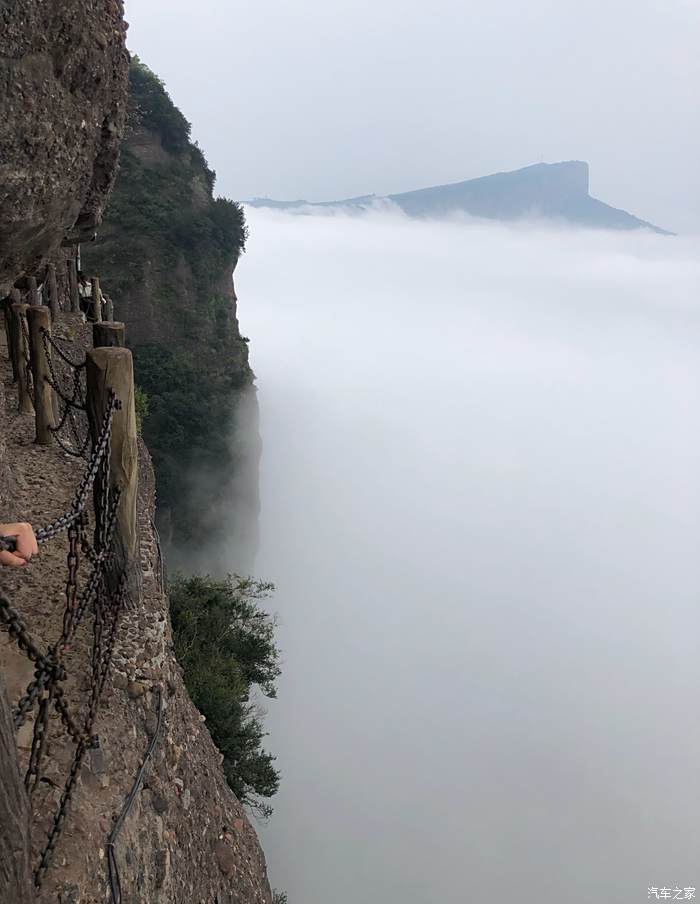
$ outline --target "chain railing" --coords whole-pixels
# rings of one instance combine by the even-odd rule
[[[29,795],[34,794],[42,777],[49,736],[52,730],[49,715],[52,709],[59,715],[58,723],[74,747],[70,767],[35,869],[34,883],[40,886],[63,827],[86,753],[100,744],[94,730],[100,700],[110,667],[120,614],[124,607],[127,591],[125,576],[113,574],[116,566],[113,541],[120,493],[110,487],[111,443],[114,414],[120,405],[112,392],[102,423],[102,427],[77,490],[70,510],[46,526],[35,531],[38,543],[45,544],[65,532],[68,538],[67,571],[62,629],[59,638],[43,651],[24,621],[5,595],[0,594],[0,620],[20,650],[34,665],[34,676],[14,708],[15,729],[19,729],[31,714],[35,714],[29,758],[24,781]],[[69,704],[65,688],[68,675],[64,658],[87,614],[91,619],[90,678],[86,696],[81,703]],[[13,537],[0,537],[0,549],[13,550],[17,546]],[[81,558],[88,564],[85,579],[80,579]]]
[[[89,429],[86,412],[85,359],[77,362],[62,348],[58,339],[42,328],[41,336],[49,368],[50,375],[47,379],[57,398],[59,405],[59,412],[56,424],[49,428],[54,437],[64,451],[73,456],[82,457],[87,453],[89,445]]]
[[[34,839],[45,830],[45,839],[38,845],[33,883],[40,888],[65,823],[87,752],[100,745],[95,730],[99,704],[110,669],[121,613],[138,599],[141,585],[137,571],[138,532],[135,502],[138,482],[136,422],[133,406],[133,366],[130,353],[124,347],[100,347],[84,352],[82,346],[52,333],[51,322],[60,310],[55,268],[46,270],[50,311],[40,304],[36,280],[29,280],[29,295],[35,304],[26,306],[15,288],[7,301],[6,333],[18,387],[20,415],[35,412],[37,442],[49,446],[54,438],[63,451],[87,461],[69,510],[33,532],[42,546],[65,534],[67,545],[63,612],[56,613],[58,637],[46,644],[39,641],[29,625],[26,614],[18,612],[6,595],[0,592],[0,630],[5,631],[33,666],[33,677],[12,710],[16,731],[31,719],[31,742],[23,780],[29,795],[34,797]],[[69,266],[69,311],[78,313],[79,301],[74,269]],[[94,338],[95,345],[123,346],[123,325],[104,323],[103,331],[122,329],[121,342]],[[61,789],[56,804],[46,805],[43,789],[50,787]],[[16,551],[16,537],[0,536],[0,550]],[[53,754],[60,744],[69,745],[69,763]],[[82,668],[66,668],[87,645]],[[65,775],[62,787],[55,775],[61,761]],[[124,412],[117,396],[129,402]],[[92,280],[99,298],[99,280]]]

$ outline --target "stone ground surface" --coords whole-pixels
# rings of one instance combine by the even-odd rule
[[[125,823],[116,848],[124,904],[244,904],[271,904],[264,858],[252,825],[225,781],[218,752],[200,715],[189,699],[173,652],[167,602],[161,583],[161,565],[154,528],[155,482],[148,451],[140,444],[139,518],[143,591],[139,605],[123,614],[118,632],[113,663],[95,728],[101,745],[87,754],[64,828],[36,904],[95,904],[112,900],[107,875],[106,840],[132,786],[157,723],[158,698],[162,698],[162,719],[155,750],[145,773],[144,784]],[[3,520],[25,520],[40,527],[68,510],[84,464],[55,446],[35,446],[33,417],[18,414],[4,338],[0,330],[0,513]],[[45,648],[60,634],[65,598],[67,544],[64,535],[42,546],[38,557],[24,570],[3,569],[0,583],[41,647]],[[42,848],[69,771],[74,747],[56,716],[51,722],[42,780],[32,798],[34,860]],[[67,656],[66,699],[74,715],[84,709],[89,684],[90,620],[86,618]],[[0,632],[0,664],[12,704],[17,702],[32,677],[32,666],[5,632]],[[89,328],[70,315],[62,315],[54,331],[66,338],[65,347],[78,359],[89,341]],[[31,718],[19,731],[17,741],[23,767],[28,760],[33,724]]]

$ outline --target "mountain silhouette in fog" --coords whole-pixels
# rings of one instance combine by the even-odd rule
[[[370,195],[336,201],[310,202],[304,200],[280,201],[264,198],[257,198],[248,203],[252,206],[309,212],[307,208],[369,208],[391,201],[411,217],[438,217],[460,212],[477,217],[499,220],[538,218],[557,220],[592,228],[624,230],[646,228],[662,234],[670,233],[623,210],[608,205],[589,194],[589,165],[581,161],[568,161],[551,164],[540,163],[514,171],[499,173],[465,181],[384,196]]]

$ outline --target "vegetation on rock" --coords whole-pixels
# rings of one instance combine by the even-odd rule
[[[235,461],[227,440],[239,393],[253,382],[245,342],[239,337],[231,275],[245,244],[247,233],[242,206],[212,194],[215,177],[198,146],[190,140],[190,125],[171,100],[161,80],[135,57],[130,69],[129,135],[122,148],[121,168],[99,241],[83,249],[84,267],[99,274],[115,301],[118,315],[127,321],[127,342],[133,350],[137,383],[148,396],[148,414],[143,412],[143,434],[153,458],[158,482],[159,518],[167,544],[181,547],[204,529],[209,537],[223,526],[213,522],[222,487],[235,471]],[[190,479],[196,470],[198,481]]]
[[[235,444],[230,443],[231,426],[240,394],[253,383],[246,342],[239,335],[231,275],[247,239],[243,209],[232,201],[212,196],[215,176],[197,145],[190,140],[190,124],[172,102],[160,80],[135,57],[130,72],[129,136],[122,149],[121,168],[99,241],[83,249],[83,269],[99,273],[127,327],[127,341],[134,354],[138,413],[156,471],[159,519],[171,550],[205,538],[211,543],[225,525],[216,522],[225,485],[236,473]],[[176,654],[183,668],[186,686],[221,752],[227,781],[240,800],[265,816],[272,810],[264,801],[277,791],[279,780],[272,755],[262,748],[265,732],[255,694],[274,697],[279,657],[274,641],[274,622],[259,605],[270,593],[272,585],[238,577],[221,581],[199,576],[178,576],[168,586]]]
[[[256,689],[269,698],[276,697],[275,682],[280,673],[279,653],[274,640],[274,619],[259,605],[274,589],[271,584],[233,575],[223,582],[200,576],[188,577],[178,576],[170,585],[171,613],[176,655],[185,672],[184,677],[193,702],[206,717],[209,730],[223,757],[223,766],[227,780],[239,799],[263,815],[269,815],[271,808],[260,799],[271,797],[278,789],[279,774],[273,765],[275,758],[260,746],[266,734],[261,721],[261,711],[252,698]]]

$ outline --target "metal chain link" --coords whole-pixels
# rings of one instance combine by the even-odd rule
[[[86,368],[86,361],[78,362],[69,357],[60,347],[48,331],[42,327],[41,334],[50,374],[46,379],[64,406],[58,424],[50,429],[62,449],[72,456],[81,457],[86,453],[89,442],[89,434],[86,415],[83,419],[82,436],[77,423],[76,412],[86,412],[86,400],[82,385],[82,375]],[[54,365],[52,350],[67,365],[71,374],[72,386],[72,395],[63,390]],[[62,434],[67,421],[70,426],[74,448],[65,443]]]
[[[110,488],[111,436],[114,413],[121,405],[111,392],[101,429],[78,487],[70,510],[36,532],[37,542],[44,543],[67,531],[68,541],[65,604],[61,636],[45,654],[36,643],[22,618],[0,591],[0,621],[19,648],[35,666],[34,676],[14,710],[15,727],[21,726],[32,710],[37,709],[25,782],[28,792],[33,795],[40,782],[51,729],[49,714],[54,707],[67,735],[75,744],[71,767],[34,874],[35,887],[40,887],[64,824],[86,751],[99,743],[94,731],[100,700],[109,672],[121,614],[127,601],[127,581],[123,573],[116,585],[106,577],[115,560],[113,543],[120,492]],[[92,613],[92,643],[88,697],[81,716],[76,719],[67,702],[63,685],[67,677],[63,659],[87,610]],[[96,520],[92,545],[88,538],[89,521],[87,507],[93,489]],[[83,586],[78,586],[82,551],[90,569]],[[16,538],[0,536],[0,549],[16,550]]]
[[[100,434],[80,483],[70,511],[62,515],[46,526],[35,530],[36,542],[41,545],[67,530],[79,519],[84,512],[88,501],[90,491],[97,477],[101,463],[109,448],[114,411],[120,409],[121,405],[112,392],[109,398],[108,405]],[[14,552],[16,548],[16,537],[0,535],[0,551],[9,551]]]
[[[58,337],[51,334],[42,326],[42,339],[46,348],[48,343],[64,362],[74,369],[82,369],[86,368],[86,361],[85,357],[82,361],[76,361],[69,357],[61,348],[57,341]],[[47,354],[49,354],[48,347]]]

